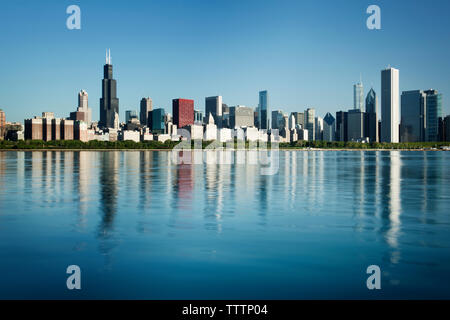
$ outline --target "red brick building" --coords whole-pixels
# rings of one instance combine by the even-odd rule
[[[183,99],[173,99],[173,123],[177,125],[178,129],[183,127],[194,123],[194,100],[187,99]]]

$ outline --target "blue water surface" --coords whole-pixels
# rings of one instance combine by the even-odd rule
[[[272,175],[261,174],[261,164],[250,161],[250,152],[245,152],[246,162],[233,164],[202,160],[195,164],[176,164],[168,151],[67,152],[51,151],[0,152],[0,298],[67,299],[359,299],[450,298],[450,152],[394,151],[279,151],[278,170]],[[81,290],[68,290],[66,269],[70,264],[81,267]],[[366,268],[377,264],[381,270],[381,290],[368,290]],[[220,158],[214,150],[203,158]],[[227,155],[235,159],[235,151]]]

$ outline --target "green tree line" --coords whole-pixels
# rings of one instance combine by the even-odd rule
[[[137,142],[131,141],[118,141],[114,142],[104,141],[94,141],[84,142],[77,140],[67,140],[51,141],[33,140],[9,141],[5,140],[0,142],[0,149],[7,150],[19,150],[66,149],[136,149],[165,149],[169,150],[176,146],[179,142],[175,141],[168,141],[164,142],[152,141]],[[312,141],[299,141],[288,143],[279,143],[279,149],[305,149],[309,148],[330,149],[416,149],[438,149],[444,146],[450,146],[450,142],[419,142],[397,143],[380,143],[376,142],[372,143],[346,142]],[[205,148],[213,142],[210,141],[202,141],[202,148]],[[249,149],[249,144],[247,141],[244,146]],[[225,143],[216,145],[225,147]],[[266,145],[269,149],[272,145],[268,143]],[[235,140],[235,148],[238,146]],[[194,143],[190,144],[193,148]]]

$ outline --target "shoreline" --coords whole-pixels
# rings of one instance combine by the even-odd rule
[[[107,152],[118,151],[122,152],[127,151],[127,152],[134,151],[172,151],[175,149],[163,149],[135,148],[137,149],[129,148],[120,148],[116,149],[112,148],[94,149],[72,148],[74,149],[66,148],[44,148],[40,149],[0,149],[0,152],[46,152],[50,151],[65,152],[77,152],[81,151],[100,152]],[[365,149],[361,148],[297,148],[279,148],[278,151],[423,151],[450,151],[450,150],[438,149],[394,149],[388,149],[378,148],[380,149],[369,148]],[[256,149],[252,150],[246,149],[212,149],[210,150],[206,149],[202,149],[202,151],[269,151],[272,149]],[[193,151],[200,149],[190,149]],[[178,151],[186,151],[181,149]]]

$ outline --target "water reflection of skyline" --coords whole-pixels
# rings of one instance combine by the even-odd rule
[[[448,172],[445,165],[445,158],[435,153],[389,151],[323,152],[290,151],[280,152],[280,171],[274,176],[259,175],[258,152],[208,151],[199,154],[205,162],[194,160],[194,164],[174,164],[168,152],[139,151],[133,152],[59,152],[53,151],[27,152],[0,152],[0,189],[3,196],[13,176],[13,183],[22,193],[24,210],[32,211],[37,206],[50,212],[76,205],[74,220],[76,231],[86,232],[93,223],[98,223],[97,229],[103,252],[108,254],[108,239],[117,240],[116,219],[136,210],[142,217],[137,222],[137,229],[157,231],[165,228],[164,224],[149,221],[146,216],[170,214],[169,227],[176,229],[187,225],[191,228],[196,228],[196,221],[201,221],[205,230],[221,233],[226,225],[240,217],[248,218],[253,214],[258,217],[257,225],[269,227],[272,215],[339,215],[353,213],[353,229],[363,234],[375,230],[390,249],[388,255],[391,263],[399,263],[401,256],[401,238],[403,234],[403,216],[405,212],[413,219],[422,224],[439,224],[439,218],[435,213],[443,209],[435,198],[447,196],[444,189],[436,187],[436,182],[442,180]],[[411,199],[407,193],[413,188],[422,196]],[[245,164],[236,163],[236,157],[246,157]],[[223,164],[214,163],[218,159],[229,159]],[[100,212],[100,219],[95,219],[95,212]],[[405,184],[405,180],[417,182],[412,184]],[[199,156],[193,152],[192,159]]]

